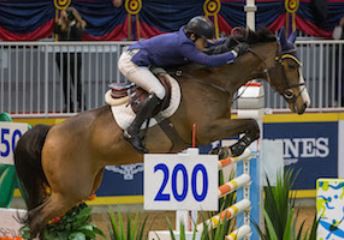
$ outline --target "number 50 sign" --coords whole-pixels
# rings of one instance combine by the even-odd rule
[[[28,129],[28,125],[26,124],[20,123],[16,123],[0,122],[0,163],[11,164],[13,164],[13,154],[16,144],[19,139]]]
[[[218,168],[216,155],[199,155],[177,154],[147,154],[144,158],[144,210],[151,210],[218,210]]]

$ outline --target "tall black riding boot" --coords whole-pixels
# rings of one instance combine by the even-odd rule
[[[140,109],[131,125],[129,126],[124,135],[127,140],[132,144],[134,148],[140,152],[144,153],[148,152],[144,146],[139,135],[141,127],[144,121],[152,116],[155,109],[160,103],[162,101],[154,94],[150,94],[143,104],[142,108]]]

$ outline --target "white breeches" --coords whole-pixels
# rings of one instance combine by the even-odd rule
[[[131,61],[132,56],[126,51],[124,51],[121,55],[118,61],[118,67],[120,72],[130,81],[141,87],[150,93],[154,93],[159,99],[163,99],[165,96],[165,89],[160,82],[155,76],[149,69],[149,68],[136,65],[136,64]]]

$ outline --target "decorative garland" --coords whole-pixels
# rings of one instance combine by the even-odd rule
[[[43,237],[45,240],[68,239],[81,239],[92,240],[96,239],[97,235],[101,236],[105,239],[105,236],[103,232],[93,224],[91,222],[91,208],[85,203],[81,203],[81,204],[73,208],[69,211],[62,218],[58,217],[52,219],[46,228],[43,233]],[[20,230],[21,236],[26,240],[30,240],[30,228],[27,226],[23,226]]]

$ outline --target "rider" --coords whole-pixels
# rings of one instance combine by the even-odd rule
[[[248,45],[240,44],[231,51],[225,53],[213,55],[208,55],[204,53],[208,44],[208,40],[213,39],[214,35],[214,27],[211,21],[204,17],[199,16],[191,19],[185,26],[181,27],[179,31],[160,35],[146,40],[139,41],[133,44],[125,51],[121,55],[118,62],[118,67],[121,73],[130,81],[143,88],[150,94],[137,114],[133,122],[125,132],[124,136],[139,152],[147,152],[141,141],[139,134],[142,125],[144,121],[152,116],[155,109],[161,102],[165,95],[165,90],[158,79],[149,69],[150,66],[165,67],[187,64],[191,62],[213,67],[231,63],[240,55],[247,51]]]

